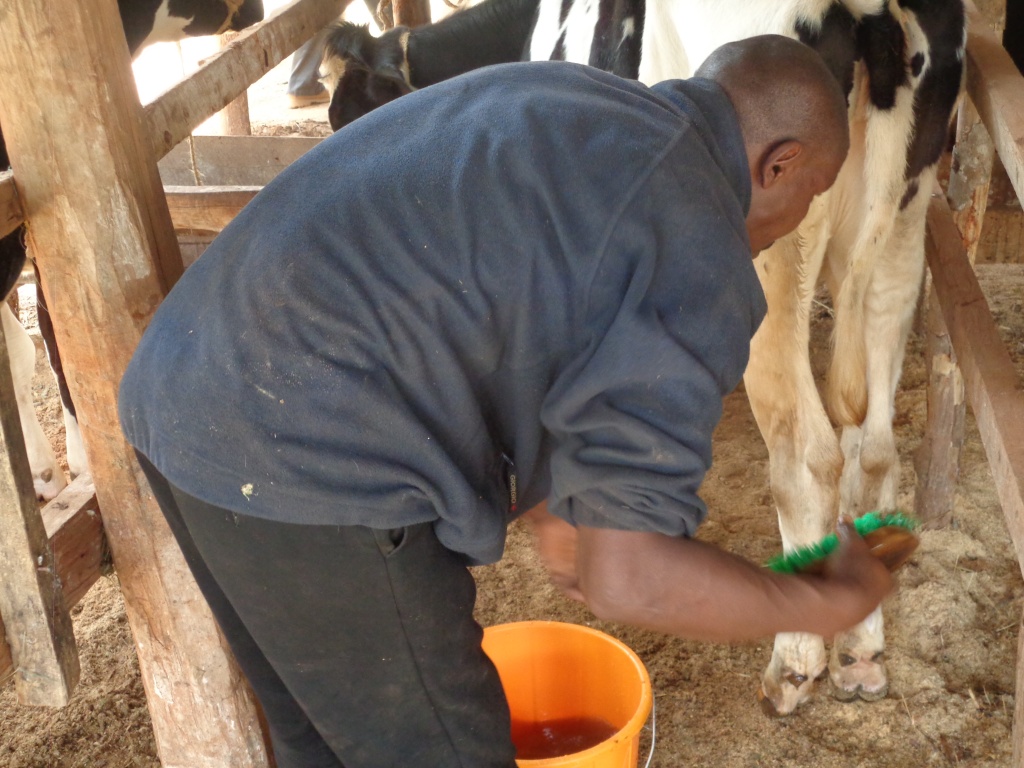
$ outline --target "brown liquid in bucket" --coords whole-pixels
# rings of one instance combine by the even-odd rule
[[[580,752],[602,743],[615,734],[617,729],[603,720],[589,717],[575,717],[537,722],[512,721],[512,739],[516,749],[516,758],[520,760],[539,760],[565,756]]]

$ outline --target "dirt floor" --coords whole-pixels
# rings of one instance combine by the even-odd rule
[[[1003,768],[1011,763],[1017,633],[1024,601],[1022,581],[977,432],[970,417],[953,527],[922,534],[922,547],[900,574],[898,591],[886,602],[887,660],[891,683],[888,697],[875,703],[838,703],[822,693],[788,719],[765,718],[755,700],[758,679],[771,654],[771,642],[724,646],[696,643],[596,621],[584,608],[560,596],[548,583],[524,528],[513,524],[504,561],[475,571],[479,586],[478,616],[483,625],[529,619],[553,619],[592,625],[622,639],[638,653],[650,670],[657,707],[657,733],[652,766],[721,768],[969,766],[973,768]],[[11,768],[156,768],[159,764],[137,662],[115,574],[101,579],[72,612],[84,675],[70,705],[60,710],[19,707],[9,681],[0,690],[0,766]],[[779,538],[768,486],[768,459],[742,390],[731,396],[716,434],[714,464],[702,491],[711,511],[700,537],[760,563],[779,549]],[[903,474],[900,503],[906,510],[913,507],[913,454],[921,438],[925,416],[925,377],[921,337],[913,334],[897,399],[895,420]],[[1024,265],[979,266],[979,274],[1006,344],[1024,378]],[[55,443],[62,439],[56,388],[40,353],[35,394]],[[256,132],[278,134],[300,131],[324,136],[322,108],[289,112],[284,121],[257,127]],[[814,358],[819,367],[825,359],[830,321],[824,306],[815,321]],[[273,98],[283,99],[280,79],[263,86]],[[642,767],[651,741],[649,728],[642,736]],[[30,296],[23,304],[24,320],[33,322]]]

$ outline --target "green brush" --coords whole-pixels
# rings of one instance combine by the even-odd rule
[[[915,532],[918,526],[916,521],[901,512],[890,513],[870,512],[856,519],[853,524],[856,531],[868,544],[873,554],[877,557],[892,571],[904,563],[918,546],[919,540]],[[790,553],[777,555],[767,562],[765,567],[780,573],[811,573],[820,572],[826,559],[839,545],[837,533],[831,533],[815,544],[800,547]]]

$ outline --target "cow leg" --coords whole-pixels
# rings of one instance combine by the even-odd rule
[[[893,510],[897,505],[900,467],[892,425],[895,395],[924,270],[924,240],[925,210],[935,175],[933,170],[923,174],[917,194],[897,216],[893,233],[884,252],[888,257],[877,261],[865,300],[866,369],[868,405],[865,419],[861,426],[844,427],[842,442],[845,462],[841,485],[840,511],[853,517],[875,510]],[[835,698],[875,700],[886,696],[888,685],[884,662],[884,627],[880,607],[861,624],[835,637],[830,662],[830,688]]]
[[[66,480],[50,444],[36,416],[32,395],[32,379],[34,371],[36,350],[31,338],[4,302],[0,310],[4,333],[6,338],[17,405],[33,480],[33,485],[37,498],[46,501],[53,499],[66,485]]]
[[[838,512],[838,485],[842,464],[840,448],[818,394],[809,360],[809,320],[816,279],[822,261],[827,233],[824,196],[816,201],[798,232],[782,240],[758,257],[755,263],[768,301],[769,313],[752,341],[750,361],[744,378],[750,404],[769,451],[771,486],[778,513],[783,546],[785,551],[816,542],[833,528]],[[826,670],[826,656],[823,638],[798,632],[777,635],[771,660],[762,678],[761,695],[765,710],[777,714],[788,714],[811,695],[815,680]]]
[[[88,467],[83,441],[75,409],[65,375],[46,299],[39,280],[38,270],[36,272],[36,301],[38,325],[60,396],[65,430],[66,457],[71,477],[75,478],[87,471]]]

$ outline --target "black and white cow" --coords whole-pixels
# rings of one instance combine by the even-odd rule
[[[119,0],[118,5],[129,49],[133,56],[144,46],[160,41],[176,41],[186,37],[217,34],[231,30],[241,30],[264,19],[263,0]],[[31,386],[35,362],[35,346],[6,303],[2,302],[0,317],[7,341],[19,413],[37,498],[51,500],[67,483],[34,411]],[[37,279],[37,304],[39,327],[60,389],[66,434],[68,467],[73,477],[87,470],[87,461],[76,416],[64,376],[45,301]],[[0,240],[0,296],[8,297],[26,264],[23,229],[19,229]],[[7,169],[10,164],[2,134],[0,129],[0,169]]]
[[[427,28],[393,30],[374,40],[357,28],[339,26],[328,45],[323,68],[334,91],[329,116],[335,129],[389,99],[479,66],[517,59],[564,59],[592,65],[648,83],[689,76],[715,47],[737,39],[770,32],[795,37],[818,50],[848,94],[852,147],[834,188],[816,199],[800,228],[754,261],[768,300],[769,314],[754,339],[744,385],[769,452],[771,484],[786,550],[818,540],[833,528],[838,515],[896,507],[899,467],[891,421],[905,344],[923,277],[925,213],[961,89],[964,65],[965,13],[960,0],[486,0],[481,4]],[[760,688],[767,711],[790,713],[811,694],[816,679],[828,672],[833,691],[840,699],[877,699],[887,693],[882,615],[879,609],[858,627],[834,639],[830,660],[821,637],[799,634],[779,635]],[[829,287],[835,310],[834,346],[823,404],[811,372],[808,343],[812,300],[819,281]]]

